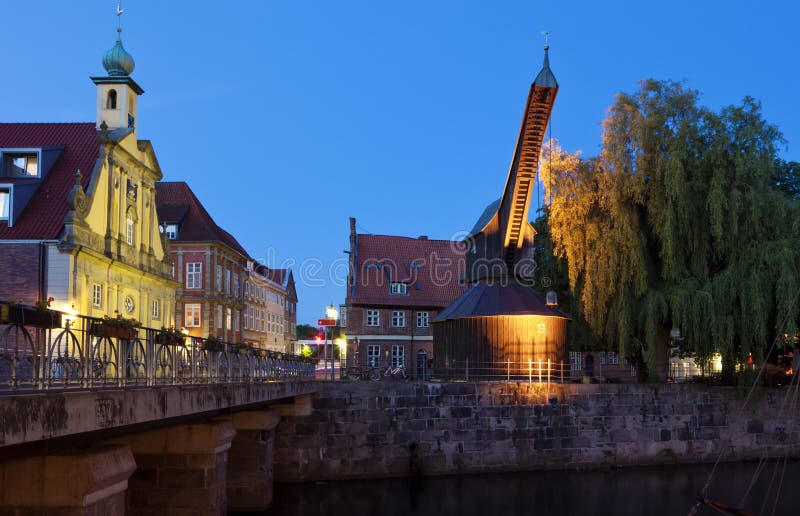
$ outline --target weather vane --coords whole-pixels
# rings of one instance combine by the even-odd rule
[[[549,49],[549,44],[550,30],[541,30],[539,33],[545,37],[545,49]]]
[[[121,6],[121,2],[117,2],[117,4],[116,13],[118,17],[118,32],[122,32],[121,25],[121,17],[124,11]]]

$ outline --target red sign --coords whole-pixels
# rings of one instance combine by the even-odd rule
[[[318,319],[318,326],[336,326],[336,319]]]

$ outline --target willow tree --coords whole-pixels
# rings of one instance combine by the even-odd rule
[[[597,158],[584,159],[555,148],[545,150],[542,168],[545,186],[552,185],[549,217],[555,254],[567,260],[570,287],[596,337],[616,345],[645,375],[649,364],[659,379],[665,378],[671,330],[678,329],[692,351],[706,362],[715,351],[722,354],[725,371],[750,354],[759,358],[778,331],[794,335],[797,313],[799,251],[797,202],[775,185],[778,146],[782,141],[779,131],[761,118],[759,103],[751,98],[716,112],[699,106],[697,93],[678,83],[648,80],[633,94],[618,94],[603,123],[602,150]]]

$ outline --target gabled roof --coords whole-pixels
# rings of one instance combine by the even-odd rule
[[[175,223],[180,225],[177,237],[173,242],[220,242],[246,258],[250,258],[248,254],[233,236],[217,225],[190,188],[186,182],[156,182],[156,204],[160,223]]]
[[[447,240],[430,240],[426,238],[414,238],[394,236],[359,234],[357,238],[356,252],[353,276],[355,284],[351,289],[350,304],[433,307],[446,307],[462,293],[460,281],[465,268],[463,247],[461,243]],[[394,295],[390,293],[392,282],[407,284],[407,295]]]
[[[530,287],[521,284],[511,279],[506,283],[495,282],[490,284],[483,282],[476,283],[436,317],[435,322],[443,321],[449,319],[456,319],[472,317],[511,315],[536,315],[553,317],[570,318],[561,311],[547,306],[544,299]]]
[[[60,146],[63,150],[57,160],[37,188],[35,193],[24,209],[13,222],[13,226],[9,229],[7,221],[0,221],[0,239],[58,239],[63,231],[65,217],[68,211],[67,197],[75,183],[75,171],[80,169],[82,176],[81,183],[84,190],[88,189],[99,154],[98,133],[94,123],[0,123],[0,148],[36,148]],[[0,182],[11,183],[30,181],[30,179],[0,178]]]

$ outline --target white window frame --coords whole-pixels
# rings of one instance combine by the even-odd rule
[[[18,149],[3,149],[0,153],[0,174],[5,177],[22,178],[33,179],[42,177],[42,162],[41,149],[32,149],[20,148]],[[30,175],[26,174],[21,176],[11,175],[9,170],[6,170],[6,166],[7,158],[12,157],[16,157],[19,155],[24,155],[25,157],[36,156],[36,175]]]
[[[405,345],[400,344],[392,345],[391,356],[391,368],[401,367],[405,367]]]
[[[408,285],[404,283],[400,282],[391,282],[391,288],[390,293],[393,295],[408,295]]]
[[[225,327],[228,331],[232,330],[232,309],[229,307],[225,309]]]
[[[222,291],[222,266],[218,264],[217,264],[215,268],[215,289],[218,293]]]
[[[95,308],[103,308],[103,285],[95,282],[92,286],[92,306]]]
[[[201,314],[201,304],[196,304],[184,304],[184,326],[188,328],[189,327],[201,327],[202,323]]]
[[[198,290],[202,288],[202,262],[187,262],[186,267],[186,289]]]
[[[239,275],[235,273],[233,275],[233,295],[238,298],[239,294]]]
[[[215,308],[215,330],[217,330],[222,329],[223,323],[223,309],[222,305],[216,305]]]
[[[0,211],[0,220],[4,220],[8,221],[8,227],[12,227],[13,223],[13,184],[2,183],[4,184],[0,184],[0,192],[6,196],[7,201],[1,205],[4,212]]]
[[[619,365],[619,356],[618,352],[610,351],[608,352],[607,353],[607,364],[610,365]]]
[[[160,320],[161,316],[160,304],[160,300],[159,299],[155,299],[153,300],[152,301],[152,319],[156,320]]]
[[[126,215],[126,243],[131,246],[135,245],[134,244],[135,222],[129,215]]]
[[[545,334],[546,332],[546,327],[544,323],[541,323],[537,324],[537,333],[540,334]]]
[[[367,346],[367,365],[374,367],[380,367],[380,346],[376,344],[371,344]]]
[[[406,327],[406,311],[392,311],[391,326],[397,328],[402,328]]]
[[[365,325],[369,327],[376,327],[380,326],[380,310],[371,310],[367,309],[366,312],[366,320]]]
[[[571,371],[582,371],[582,355],[580,351],[570,351],[569,353],[570,363],[570,367]]]
[[[165,227],[165,235],[168,240],[173,240],[177,239],[178,233],[178,225],[176,224],[167,224]]]
[[[228,268],[225,271],[225,279],[224,277],[225,285],[225,293],[227,294],[231,294],[231,272]]]
[[[429,312],[425,311],[421,312],[417,312],[417,328],[428,328],[430,325],[430,319]]]

